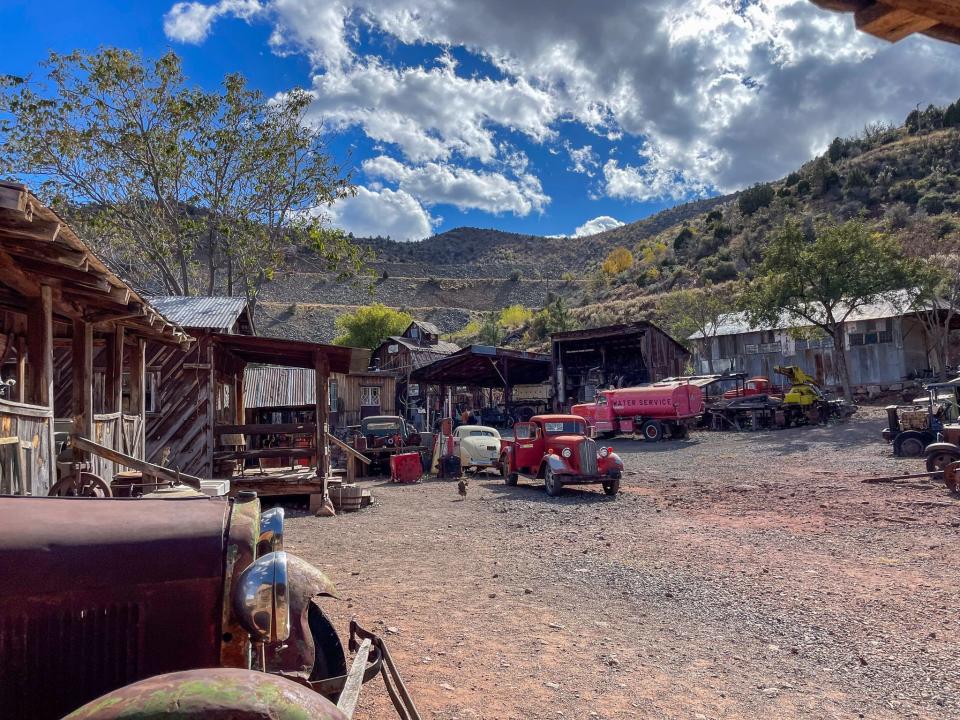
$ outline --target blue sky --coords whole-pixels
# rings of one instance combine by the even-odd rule
[[[4,0],[0,9],[1,73],[33,74],[48,52],[112,45],[137,49],[150,57],[173,47],[193,82],[213,88],[226,73],[239,71],[268,96],[299,85],[317,94],[311,118],[328,128],[330,153],[354,170],[359,196],[333,207],[330,220],[356,233],[412,239],[466,224],[541,235],[582,233],[641,218],[682,201],[780,177],[823,149],[835,135],[853,134],[872,121],[899,122],[917,102],[948,102],[960,96],[960,67],[960,49],[915,37],[892,46],[854,32],[850,18],[820,11],[804,0],[651,0],[598,0],[588,3],[500,0],[211,0],[204,3]]]

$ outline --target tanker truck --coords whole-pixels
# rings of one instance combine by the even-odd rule
[[[599,437],[611,437],[618,434],[639,434],[644,440],[655,441],[668,437],[672,439],[687,437],[689,426],[695,424],[704,409],[703,395],[700,388],[687,382],[666,381],[634,387],[599,391],[592,403],[573,405],[571,413],[583,417]]]

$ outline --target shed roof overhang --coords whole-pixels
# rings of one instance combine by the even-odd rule
[[[38,200],[24,185],[0,181],[0,304],[16,310],[26,310],[36,302],[42,285],[51,287],[54,314],[63,318],[93,323],[114,321],[147,339],[188,346],[193,340],[180,326],[168,320],[129,285],[112,272],[57,214]]]
[[[471,345],[455,353],[415,370],[411,375],[411,381],[429,384],[460,385],[479,387],[501,388],[509,385],[542,383],[550,378],[550,359],[548,355],[483,345]]]
[[[211,335],[217,347],[226,350],[243,362],[271,365],[312,369],[316,367],[317,358],[323,356],[327,358],[330,372],[343,373],[365,371],[369,364],[369,350],[333,345],[276,338],[216,333]]]
[[[960,43],[960,3],[955,0],[883,0],[879,2],[872,0],[810,0],[822,9],[853,14],[856,29],[891,42],[896,42],[914,33],[921,33],[935,39],[953,43]]]

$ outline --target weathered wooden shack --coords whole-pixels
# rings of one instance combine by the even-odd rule
[[[244,398],[247,422],[255,423],[300,421],[312,423],[315,409],[315,385],[313,373],[298,368],[258,366],[246,368]],[[390,372],[358,371],[349,373],[331,373],[328,385],[330,424],[332,428],[339,429],[359,424],[362,418],[372,415],[396,415],[395,395],[396,379]]]
[[[411,374],[416,370],[448,356],[460,350],[459,345],[440,339],[440,330],[431,323],[414,320],[400,336],[390,336],[381,345],[374,349],[371,358],[372,368],[378,371],[390,371],[397,379],[395,405],[406,419],[414,421],[418,412],[425,410],[429,402],[425,389],[411,381]]]
[[[554,333],[551,336],[552,356],[552,374],[554,406],[558,411],[578,402],[591,401],[598,387],[627,387],[684,374],[690,354],[681,344],[653,323],[645,321]]]
[[[149,345],[147,372],[155,403],[147,414],[146,447],[148,459],[200,477],[230,477],[244,470],[246,463],[266,459],[304,460],[319,479],[330,475],[328,442],[324,432],[329,430],[329,401],[326,391],[313,398],[314,421],[307,423],[260,423],[247,421],[245,397],[247,390],[245,379],[247,365],[290,366],[313,376],[313,387],[329,388],[330,373],[344,373],[368,367],[368,352],[340,346],[255,336],[248,305],[244,299],[208,297],[204,298],[162,297],[151,300],[169,316],[178,318],[193,340],[189,350]],[[264,447],[256,438],[283,433],[296,435],[313,440],[295,448]],[[242,482],[235,478],[234,490],[249,486],[266,494],[277,491],[284,478],[259,479],[255,474]],[[297,483],[289,483],[288,492],[295,492]],[[298,473],[302,485],[310,480]]]
[[[137,460],[144,457],[144,423],[148,396],[145,383],[146,347],[148,343],[186,352],[192,339],[117,276],[94,253],[57,214],[40,202],[24,185],[0,182],[0,378],[4,390],[0,405],[0,492],[22,494],[107,494],[116,465],[101,454],[90,455],[84,450],[74,449],[72,463],[86,464],[90,477],[57,467],[57,445],[66,445],[71,434]],[[96,383],[95,360],[104,368]]]

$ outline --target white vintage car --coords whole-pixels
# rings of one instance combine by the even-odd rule
[[[472,469],[477,471],[487,468],[499,468],[499,460],[501,444],[499,432],[495,428],[478,425],[461,425],[455,429],[453,434],[454,444],[458,450],[463,470]]]

